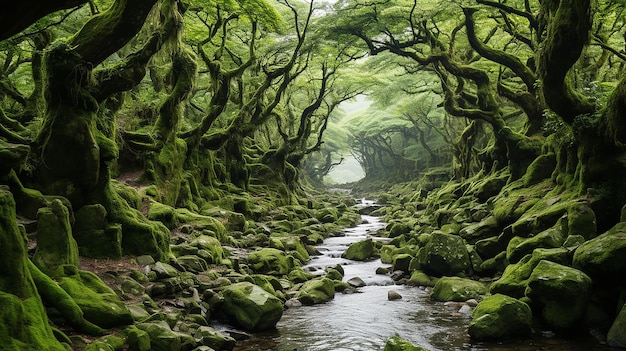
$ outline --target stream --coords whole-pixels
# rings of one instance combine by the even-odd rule
[[[579,339],[560,339],[548,334],[540,334],[521,340],[514,339],[496,343],[480,343],[472,341],[466,331],[471,318],[469,314],[458,313],[459,306],[432,301],[424,288],[396,285],[389,275],[375,275],[376,267],[387,266],[378,260],[360,262],[343,259],[341,255],[350,244],[371,237],[375,240],[386,240],[375,236],[376,232],[385,226],[377,217],[362,215],[364,223],[354,228],[345,229],[344,236],[330,237],[316,247],[322,255],[313,257],[303,270],[322,273],[325,267],[341,264],[345,270],[344,282],[354,277],[360,277],[368,285],[359,288],[357,293],[336,293],[334,299],[327,303],[311,306],[294,307],[286,309],[275,330],[254,335],[251,339],[237,342],[234,351],[382,351],[388,336],[396,335],[431,351],[442,350],[498,351],[503,350],[546,350],[553,351],[612,350],[591,337]],[[389,290],[394,290],[402,296],[400,300],[389,301],[387,295]]]

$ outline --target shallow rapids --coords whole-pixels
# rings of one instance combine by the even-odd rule
[[[379,260],[360,262],[345,259],[340,256],[351,243],[372,237],[376,240],[384,240],[373,236],[377,231],[385,226],[377,217],[363,216],[364,224],[345,230],[345,236],[328,238],[316,248],[323,254],[315,257],[303,268],[308,271],[322,273],[325,267],[341,264],[345,270],[344,282],[354,277],[360,277],[368,286],[359,288],[357,293],[336,293],[334,299],[328,303],[311,306],[294,307],[286,310],[275,331],[257,334],[249,340],[238,342],[235,351],[265,350],[270,351],[378,351],[383,350],[387,337],[397,335],[429,350],[463,350],[480,351],[521,350],[525,351],[538,350],[563,351],[568,350],[610,350],[591,338],[580,340],[564,340],[540,335],[532,339],[510,340],[503,343],[473,343],[466,332],[470,315],[458,313],[458,305],[451,305],[432,301],[427,291],[421,288],[397,285],[389,276],[375,274],[376,268],[384,266]],[[389,289],[398,292],[403,299],[389,301],[387,296]]]

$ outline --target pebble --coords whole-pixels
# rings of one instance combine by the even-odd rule
[[[397,292],[393,290],[389,290],[388,293],[388,300],[391,301],[395,300],[402,299],[402,295],[401,295]]]

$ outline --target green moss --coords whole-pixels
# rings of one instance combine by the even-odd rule
[[[483,340],[503,339],[515,336],[522,336],[527,335],[531,332],[532,314],[530,307],[524,302],[502,294],[497,294],[487,297],[481,301],[472,314],[472,320],[469,325],[468,332],[472,339]]]
[[[222,292],[224,296],[224,304],[223,311],[228,315],[232,317],[236,323],[245,329],[254,331],[270,329],[274,327],[281,317],[283,312],[283,304],[278,298],[259,287],[248,282],[242,282],[226,286]]]
[[[439,301],[453,301],[462,302],[473,298],[476,299],[483,295],[487,294],[488,290],[486,286],[482,283],[474,280],[457,277],[442,277],[435,284],[430,297]]]
[[[372,257],[376,252],[373,241],[370,237],[366,239],[355,243],[350,244],[346,251],[342,255],[342,257],[351,260],[364,261]]]
[[[327,278],[317,278],[308,281],[303,284],[297,294],[296,297],[300,302],[306,305],[310,305],[322,303],[329,301],[334,298],[335,290],[333,281]]]
[[[41,208],[38,213],[38,221],[37,226],[38,230],[37,247],[33,261],[39,268],[47,272],[52,271],[63,264],[78,266],[78,246],[72,235],[72,230],[70,222],[70,213],[67,207],[63,205],[60,200],[54,200],[45,208]]]
[[[403,339],[397,336],[393,336],[386,340],[385,346],[383,351],[428,351],[425,348],[411,344],[410,342]]]

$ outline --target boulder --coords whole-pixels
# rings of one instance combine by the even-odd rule
[[[48,273],[57,269],[59,266],[66,265],[78,266],[78,258],[79,254],[77,244],[72,235],[72,230],[70,220],[70,211],[58,198],[49,203],[48,207],[40,208],[37,214],[37,247],[32,260],[43,272]]]
[[[317,278],[305,282],[297,293],[296,297],[303,305],[312,305],[327,302],[334,298],[335,288],[332,280],[325,278]]]
[[[472,320],[469,325],[468,332],[471,338],[477,340],[488,340],[501,339],[516,336],[523,336],[527,335],[531,332],[532,314],[530,307],[524,302],[508,296],[500,294],[496,294],[487,297],[479,303],[472,313]]]
[[[392,336],[387,340],[383,351],[428,351],[424,348],[419,346],[414,345],[408,341],[403,339],[398,336]]]
[[[580,245],[574,254],[573,261],[573,267],[581,270],[587,274],[597,282],[607,283],[611,283],[618,277],[622,277],[626,275],[626,244],[626,222],[620,222],[608,231]]]
[[[622,308],[617,317],[613,323],[607,335],[607,343],[611,346],[615,347],[626,348],[626,304],[624,304]]]
[[[434,286],[435,282],[427,275],[423,272],[419,270],[416,270],[411,273],[411,277],[409,279],[407,283],[408,285],[417,286]]]
[[[472,244],[476,243],[477,241],[493,237],[497,237],[501,232],[501,228],[499,227],[495,217],[493,216],[489,216],[477,223],[473,223],[465,227],[459,231],[459,235],[469,243]]]
[[[588,240],[594,238],[597,234],[596,217],[594,211],[587,205],[581,203],[572,205],[568,210],[567,219],[567,224],[568,228],[567,235],[580,235]]]
[[[255,273],[274,275],[284,275],[289,273],[295,266],[295,262],[293,256],[289,255],[282,251],[274,248],[263,248],[250,254],[248,259],[250,266]]]
[[[532,302],[533,306],[539,307],[541,314],[547,325],[557,331],[569,331],[579,327],[584,317],[592,285],[591,279],[585,274],[579,270],[546,260],[542,260],[536,266],[529,279],[525,294]]]
[[[209,263],[217,264],[221,263],[224,256],[224,252],[220,242],[217,238],[207,235],[201,235],[194,238],[189,244],[194,247],[198,248],[200,250],[206,250],[209,254],[210,258],[207,258],[205,254],[203,257]]]
[[[164,321],[156,321],[154,322],[139,323],[135,326],[141,330],[147,332],[150,338],[151,351],[180,351],[182,347],[180,338],[178,334],[171,330],[170,326]]]
[[[250,331],[257,331],[275,328],[276,324],[282,316],[284,308],[282,302],[277,298],[260,287],[248,282],[241,282],[224,287],[222,291],[224,299],[222,311],[241,327]]]
[[[392,269],[393,271],[397,271],[399,270],[407,273],[411,270],[409,268],[412,261],[414,257],[409,254],[399,254],[395,256],[394,255]]]
[[[442,233],[433,232],[428,242],[419,252],[418,258],[422,270],[426,273],[434,276],[455,275],[464,271],[471,266],[470,259],[466,248],[466,244],[461,237]]]
[[[229,351],[233,349],[236,343],[236,341],[233,337],[225,335],[219,332],[213,328],[206,326],[199,326],[193,335],[195,340],[201,345],[210,347],[211,349],[218,350],[225,350]]]
[[[560,230],[555,228],[551,228],[529,238],[514,237],[509,243],[507,250],[507,258],[510,263],[516,263],[524,256],[531,253],[535,248],[554,248],[561,247],[564,241],[564,238]]]
[[[402,299],[402,295],[397,292],[393,290],[389,290],[388,293],[388,300],[391,301]]]
[[[359,261],[364,261],[370,258],[375,254],[375,250],[372,238],[368,238],[358,242],[352,243],[342,255],[342,257],[347,259]]]
[[[569,251],[563,248],[558,248],[554,249],[535,249],[532,254],[524,256],[520,261],[515,264],[507,266],[501,278],[491,284],[490,291],[493,294],[499,293],[517,298],[523,297],[530,277],[534,269],[540,261],[547,260],[563,264],[567,264],[569,260]]]
[[[474,298],[478,298],[482,295],[487,294],[488,290],[486,286],[483,283],[469,279],[457,277],[441,277],[435,284],[430,297],[439,301],[451,301],[462,302]]]

